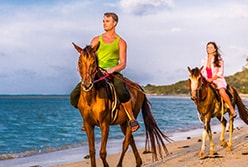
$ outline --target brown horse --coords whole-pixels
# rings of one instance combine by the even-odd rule
[[[99,46],[99,43],[96,47],[87,46],[83,49],[73,43],[74,47],[80,54],[78,62],[78,68],[81,78],[81,90],[78,105],[82,118],[83,116],[84,125],[88,139],[90,158],[92,167],[96,167],[95,153],[94,130],[94,126],[99,126],[101,131],[101,136],[100,157],[102,160],[104,167],[109,167],[108,163],[106,159],[107,153],[106,148],[110,125],[119,125],[125,137],[122,146],[122,152],[117,166],[121,167],[125,153],[130,145],[136,159],[136,166],[138,167],[142,165],[142,160],[138,152],[129,124],[128,117],[123,107],[119,102],[116,108],[117,116],[115,120],[112,120],[111,115],[111,111],[114,110],[112,104],[112,99],[108,92],[109,83],[104,79],[106,75],[99,67],[96,52]],[[128,83],[127,87],[131,95],[132,108],[127,109],[133,111],[136,118],[141,110],[141,108],[146,131],[146,149],[151,146],[151,150],[154,156],[155,160],[157,160],[157,151],[159,151],[161,157],[163,157],[163,152],[168,155],[168,152],[163,139],[170,141],[168,137],[162,133],[152,115],[148,100],[141,87],[137,84],[126,79],[124,80]]]
[[[222,126],[222,130],[220,138],[221,146],[225,147],[228,146],[227,151],[232,151],[232,142],[233,124],[234,118],[231,116],[229,108],[227,104],[225,104],[218,94],[218,92],[213,85],[207,82],[205,78],[201,75],[201,71],[204,67],[199,68],[195,68],[191,70],[188,66],[188,70],[190,73],[189,81],[191,98],[195,102],[201,120],[204,124],[204,129],[202,137],[202,144],[200,154],[199,153],[200,158],[204,158],[205,156],[206,138],[208,135],[210,144],[210,149],[209,154],[212,155],[214,154],[214,144],[212,138],[212,134],[210,124],[211,118],[216,117],[220,122]],[[227,90],[229,92],[233,106],[237,105],[239,114],[241,119],[248,125],[248,110],[243,103],[238,93],[234,87],[228,85]],[[227,120],[224,117],[225,112],[229,114],[229,138],[228,145],[224,138]]]

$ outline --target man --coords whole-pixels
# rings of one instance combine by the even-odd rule
[[[109,74],[115,73],[113,74],[119,77],[117,78],[122,78],[122,75],[120,73],[121,70],[125,69],[126,65],[127,56],[126,53],[127,49],[127,45],[124,39],[123,39],[116,33],[115,28],[117,25],[118,21],[118,17],[115,13],[109,12],[104,14],[103,25],[105,31],[106,32],[102,34],[93,38],[91,42],[91,46],[93,47],[97,45],[100,41],[100,45],[97,51],[97,54],[99,63],[99,67],[100,67],[106,70]],[[113,78],[113,83],[116,89],[117,94],[119,99],[123,106],[130,121],[130,124],[132,132],[135,132],[139,127],[139,125],[135,118],[131,109],[130,95],[126,87],[126,84],[122,81],[116,78]],[[79,98],[79,94],[74,92],[80,90],[80,83],[73,91],[71,94],[71,99],[74,98],[74,97],[76,93]],[[76,106],[72,102],[72,106],[77,107],[77,103],[76,102]]]

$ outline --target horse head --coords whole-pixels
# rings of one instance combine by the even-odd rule
[[[78,62],[78,70],[80,74],[81,78],[81,86],[84,91],[90,91],[94,84],[94,80],[95,76],[98,71],[99,67],[98,66],[98,61],[97,57],[96,52],[99,47],[99,42],[96,46],[92,47],[88,45],[83,49],[75,44],[74,42],[73,44],[75,48],[79,53],[80,54]]]
[[[195,101],[199,100],[200,98],[199,99],[200,94],[199,96],[200,92],[199,94],[201,87],[202,87],[204,78],[203,77],[201,73],[201,72],[203,68],[203,65],[200,69],[197,67],[193,69],[192,70],[189,66],[188,69],[188,70],[190,74],[189,78],[188,82],[189,80],[190,91],[191,99]]]

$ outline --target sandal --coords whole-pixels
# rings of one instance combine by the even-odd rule
[[[135,120],[131,120],[130,123],[131,131],[133,132],[137,131],[140,127],[138,122]]]

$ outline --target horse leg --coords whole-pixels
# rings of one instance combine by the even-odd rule
[[[117,167],[122,167],[122,163],[124,158],[124,156],[128,148],[131,134],[131,130],[128,131],[128,124],[127,122],[125,123],[120,125],[122,132],[125,136],[124,140],[123,141],[122,147],[122,151]]]
[[[227,122],[225,118],[223,117],[217,117],[217,118],[221,123],[222,131],[221,129],[220,142],[222,147],[227,147],[227,142],[225,141],[225,137],[224,137],[226,129],[226,124]]]
[[[204,128],[202,135],[202,143],[201,150],[199,156],[200,158],[204,158],[205,156],[206,143],[207,133],[206,129]]]
[[[205,156],[205,155],[206,144],[207,132],[205,125],[202,133],[202,143],[201,150],[199,156],[200,158],[204,158]]]
[[[135,143],[135,141],[133,137],[133,135],[131,135],[130,140],[130,144],[134,154],[136,161],[136,167],[140,167],[142,164],[142,160],[139,153]]]
[[[89,151],[91,163],[91,167],[96,167],[95,151],[95,147],[94,136],[94,126],[92,126],[88,124],[86,123],[88,122],[84,122],[85,129],[88,139]]]
[[[209,154],[212,155],[214,154],[214,144],[212,139],[212,135],[210,126],[210,122],[209,120],[205,118],[206,119],[205,122],[204,128],[202,136],[202,143],[201,150],[199,156],[200,158],[204,158],[205,157],[206,141],[208,135],[209,137],[210,149]]]
[[[214,144],[212,136],[212,130],[211,132],[210,122],[208,125],[208,131],[207,131],[209,138],[210,148],[209,153],[210,155],[214,155],[215,151],[214,150]]]
[[[232,142],[233,128],[233,124],[234,118],[233,117],[229,115],[229,138],[227,150],[228,152],[232,151]]]
[[[125,123],[120,126],[122,131],[125,136],[122,147],[122,151],[117,167],[122,167],[122,163],[124,158],[124,156],[128,148],[129,144],[130,144],[132,149],[135,156],[136,162],[136,166],[139,167],[141,166],[142,162],[142,160],[140,156],[134,140],[133,136],[132,136],[130,127],[128,127],[128,123]]]
[[[100,126],[101,130],[102,137],[101,141],[100,154],[99,152],[100,156],[100,157],[103,163],[104,167],[109,167],[109,166],[106,159],[107,155],[106,147],[108,138],[109,130],[109,125],[105,124],[102,124],[102,126]]]

